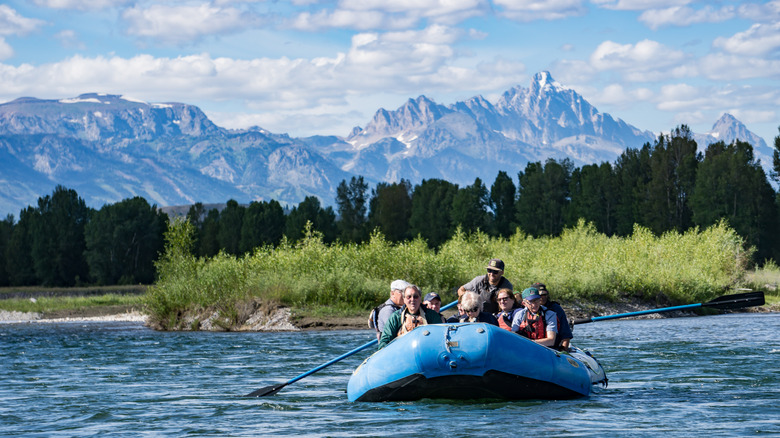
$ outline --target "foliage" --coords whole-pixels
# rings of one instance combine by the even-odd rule
[[[514,229],[515,203],[516,187],[511,178],[505,171],[499,171],[490,191],[489,206],[493,213],[494,234],[503,237],[508,237],[513,233]]]
[[[84,230],[86,245],[85,256],[92,276],[98,284],[129,284],[140,283],[149,284],[154,281],[155,273],[153,262],[163,250],[163,235],[168,223],[167,215],[157,210],[156,206],[151,206],[142,197],[134,197],[114,204],[106,205],[94,214]]]
[[[324,244],[321,234],[308,227],[304,238],[294,244],[284,238],[278,247],[265,246],[246,256],[236,257],[221,253],[212,258],[195,258],[188,250],[193,234],[193,225],[179,220],[166,235],[166,255],[158,262],[159,280],[148,294],[147,306],[152,317],[164,327],[177,327],[183,314],[200,309],[214,309],[225,315],[234,315],[235,304],[256,298],[266,302],[276,302],[299,308],[367,309],[386,299],[391,280],[402,278],[419,285],[423,290],[440,292],[445,302],[455,299],[455,289],[483,271],[486,262],[493,257],[501,257],[507,265],[505,274],[518,289],[537,281],[545,282],[558,299],[571,300],[588,298],[617,300],[627,295],[665,302],[688,302],[708,299],[735,285],[742,277],[751,254],[743,248],[744,241],[722,221],[703,231],[694,228],[683,234],[671,232],[658,237],[645,228],[636,227],[631,237],[607,236],[596,231],[594,226],[581,221],[573,228],[567,228],[557,237],[534,238],[518,230],[510,239],[493,238],[482,232],[465,233],[460,229],[435,252],[420,238],[395,244],[386,240],[380,232],[374,232],[368,242],[361,244]]]
[[[447,181],[439,179],[422,180],[419,185],[415,186],[412,197],[412,210],[410,220],[411,235],[423,238],[431,248],[438,247],[450,237],[454,228],[452,218],[453,199],[458,190],[458,186]]]
[[[367,207],[368,201],[366,196],[366,192],[368,187],[362,176],[356,177],[353,176],[348,184],[344,180],[339,184],[337,188],[336,202],[340,219],[338,223],[340,234],[340,238],[345,242],[362,242],[367,235]]]
[[[31,255],[36,277],[41,284],[47,286],[73,286],[87,280],[89,275],[84,253],[86,247],[84,230],[91,213],[85,202],[75,191],[58,185],[52,194],[38,199],[38,207],[31,216]]]
[[[378,228],[391,242],[399,242],[410,238],[409,225],[412,210],[411,185],[409,181],[403,179],[398,183],[391,184],[380,182],[372,192],[372,196],[369,203],[370,210],[369,217],[369,225],[373,228]]]

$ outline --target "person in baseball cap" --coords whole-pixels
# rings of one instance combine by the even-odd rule
[[[476,292],[481,298],[483,305],[483,311],[493,314],[497,313],[499,309],[496,296],[499,289],[514,289],[512,283],[503,276],[505,266],[503,260],[496,258],[492,258],[488,263],[486,267],[487,273],[476,277],[469,282],[461,286],[458,290],[458,296],[461,297],[465,292],[470,291]]]

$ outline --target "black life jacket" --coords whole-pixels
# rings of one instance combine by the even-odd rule
[[[368,323],[369,328],[373,328],[375,331],[379,332],[378,325],[378,316],[380,311],[386,306],[392,306],[396,311],[402,307],[396,305],[392,303],[383,302],[382,304],[373,308],[369,316]]]

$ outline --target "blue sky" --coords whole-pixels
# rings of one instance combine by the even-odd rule
[[[518,85],[527,87],[533,74],[546,69],[559,83],[574,89],[599,109],[643,129],[666,132],[683,122],[699,133],[707,132],[724,112],[731,113],[772,146],[780,121],[780,1],[592,0],[277,0],[150,1],[108,0],[13,0],[0,3],[0,103],[27,96],[49,99],[72,97],[89,92],[118,94],[149,102],[183,102],[199,106],[217,125],[232,129],[257,125],[273,132],[301,136],[317,134],[347,136],[353,126],[365,126],[379,107],[391,110],[422,94],[444,105],[480,95],[494,102],[503,91]]]

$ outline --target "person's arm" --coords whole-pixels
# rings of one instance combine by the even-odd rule
[[[476,285],[482,278],[483,277],[479,276],[467,283],[461,286],[458,290],[458,296],[459,298],[468,291],[476,291]]]
[[[551,347],[553,346],[555,341],[556,333],[548,330],[546,333],[546,337],[542,339],[537,339],[533,341],[544,346]]]
[[[379,342],[379,349],[383,348],[394,339],[397,337],[397,334],[400,327],[400,317],[397,317],[395,312],[388,320],[383,329]]]
[[[548,347],[553,347],[554,345],[558,330],[557,329],[557,314],[552,311],[548,310],[545,311],[546,329],[546,337],[542,339],[535,340],[535,342]]]

